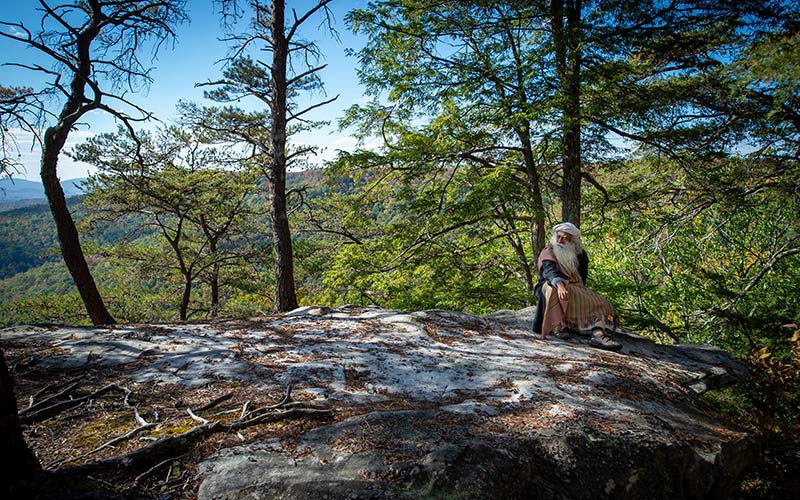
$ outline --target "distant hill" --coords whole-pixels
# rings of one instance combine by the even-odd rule
[[[0,211],[6,211],[27,206],[42,204],[46,204],[46,198],[43,185],[41,182],[18,179],[0,178]],[[62,188],[67,198],[84,194],[81,185],[87,179],[83,178],[65,180],[61,182]]]
[[[0,281],[46,264],[60,262],[59,247],[55,226],[45,198],[42,184],[38,182],[3,178],[0,182]],[[108,223],[99,222],[94,225],[91,235],[85,234],[80,235],[85,242],[90,240],[102,245],[114,244],[141,230],[141,220],[135,217],[128,217]],[[72,179],[62,182],[71,212],[77,223],[84,218],[82,205],[83,199],[79,186],[86,179]],[[323,171],[318,168],[305,171],[288,173],[287,180],[290,186],[306,185],[313,190],[323,190]],[[0,283],[0,287],[12,287],[11,282]],[[0,292],[0,300],[5,295]]]
[[[46,203],[41,201],[37,204],[13,209],[0,210],[0,288],[9,285],[2,280],[49,262],[61,261],[57,233],[52,215]],[[93,231],[80,234],[83,244],[90,241],[101,245],[114,244],[134,233],[142,222],[136,217],[129,217],[111,222],[100,221],[93,225]],[[85,216],[83,205],[84,196],[73,196],[67,199],[67,205],[76,223],[80,225]],[[4,294],[0,292],[0,301]]]
[[[52,216],[46,202],[39,199],[37,203],[16,209],[6,208],[0,211],[0,280],[41,265],[47,262],[58,261],[58,243],[56,231]],[[70,200],[70,207],[74,207],[74,201]]]

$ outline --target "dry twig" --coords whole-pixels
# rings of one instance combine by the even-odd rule
[[[216,406],[220,403],[228,400],[233,397],[233,393],[228,393],[215,399],[205,405],[201,407],[196,410],[197,413],[208,410]]]

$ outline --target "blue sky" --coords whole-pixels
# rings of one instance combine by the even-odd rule
[[[167,122],[175,118],[175,105],[180,99],[206,104],[212,103],[203,99],[203,89],[195,88],[194,84],[219,77],[223,65],[218,61],[226,55],[228,48],[224,42],[219,41],[223,34],[211,0],[187,0],[191,22],[178,27],[177,32],[178,38],[174,46],[166,45],[160,49],[157,60],[152,61],[154,82],[146,93],[128,94],[130,100],[152,112],[162,121]],[[316,31],[319,22],[307,22],[302,33],[303,37],[317,42],[328,65],[321,73],[327,95],[331,97],[339,95],[337,101],[316,110],[308,118],[318,120],[331,120],[332,126],[298,135],[292,139],[303,144],[315,144],[324,148],[323,153],[310,161],[319,163],[333,157],[337,151],[354,148],[355,142],[347,133],[338,133],[335,129],[336,120],[347,107],[366,100],[356,75],[356,58],[345,54],[346,49],[360,50],[365,40],[356,37],[347,29],[343,17],[350,9],[366,6],[367,0],[334,0],[331,5],[340,39],[336,40],[324,30]],[[21,22],[32,29],[38,26],[39,13],[35,9],[40,6],[38,0],[18,0],[5,3],[0,20],[8,22]],[[116,125],[109,115],[95,111],[87,120],[86,125],[72,133],[66,149],[94,134],[116,130]],[[18,138],[25,171],[14,177],[38,180],[40,151],[37,146],[31,150],[31,137],[20,134]],[[21,44],[0,38],[0,62],[31,62],[38,54],[31,49],[27,49]],[[36,85],[40,80],[40,75],[5,65],[0,65],[0,83],[7,86],[24,85]],[[59,177],[64,180],[86,176],[92,170],[87,164],[78,164],[62,155],[59,161]],[[287,0],[287,14],[292,7],[301,13],[316,2],[312,0]],[[143,59],[150,59],[147,53]]]

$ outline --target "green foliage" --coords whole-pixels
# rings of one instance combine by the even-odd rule
[[[754,464],[746,473],[741,486],[742,493],[736,498],[762,499],[791,497],[800,485],[800,405],[800,331],[795,323],[783,326],[784,340],[773,347],[754,350],[744,358],[751,375],[744,383],[704,395],[703,399],[710,407],[759,437],[762,447],[761,460]]]
[[[600,229],[589,232],[604,249],[597,257],[596,271],[604,288],[615,295],[629,325],[638,330],[648,331],[664,340],[708,342],[742,353],[771,343],[781,325],[798,321],[800,308],[794,284],[800,275],[797,264],[800,229],[798,225],[800,210],[796,197],[784,190],[781,178],[774,176],[774,168],[761,162],[732,159],[711,163],[698,178],[696,169],[688,172],[669,162],[639,163],[630,179],[655,187],[647,198],[629,198],[625,205],[589,215],[590,221]],[[624,189],[632,194],[645,187],[632,182]],[[602,202],[596,197],[589,199],[599,206]],[[791,174],[787,171],[785,180],[790,181]]]
[[[217,291],[223,267],[243,266],[244,260],[255,251],[249,233],[259,208],[251,202],[256,178],[246,171],[237,171],[221,168],[228,160],[228,155],[206,143],[203,137],[178,128],[161,130],[156,136],[144,135],[136,143],[123,131],[96,137],[78,147],[76,157],[96,165],[101,172],[88,181],[87,209],[93,213],[91,221],[133,219],[150,228],[151,238],[120,243],[105,251],[117,257],[134,261],[145,275],[156,276],[168,282],[178,276],[181,295],[178,304],[178,318],[187,319],[193,311],[204,310],[216,315],[220,304],[217,295],[211,294],[210,305],[198,306],[197,287],[199,281],[204,281]]]
[[[106,256],[95,255],[91,258],[93,274],[110,310],[119,321],[130,323],[149,323],[179,320],[178,305],[180,297],[175,291],[181,289],[182,281],[178,273],[165,272],[149,258],[152,254],[144,247],[141,251],[146,258],[139,260],[119,257],[112,251]],[[64,263],[59,260],[26,271],[0,281],[0,325],[44,323],[86,325],[90,323]],[[245,264],[232,268],[224,268],[220,278],[223,295],[218,315],[239,317],[269,314],[271,298],[263,283],[268,282],[268,273],[258,272]],[[189,305],[189,318],[209,316],[208,298],[210,291],[206,282],[200,282],[195,286]],[[156,243],[144,236],[137,244],[145,247]]]
[[[174,254],[156,230],[147,224],[148,218],[142,215],[122,215],[106,221],[108,214],[77,201],[72,207],[84,228],[83,243],[99,287],[115,318],[123,322],[153,322],[177,320],[183,279],[174,266]],[[254,316],[270,314],[274,297],[271,275],[272,263],[268,218],[254,208],[263,205],[263,196],[257,192],[247,199],[247,225],[237,227],[235,238],[220,244],[220,254],[241,256],[226,262],[219,269],[220,302],[217,314],[221,316]],[[81,308],[74,309],[74,285],[64,264],[51,247],[52,262],[34,262],[35,266],[0,281],[0,325],[38,322],[89,324]],[[305,304],[321,303],[322,271],[328,267],[327,250],[316,237],[302,232],[296,236],[295,244],[301,264],[297,272],[298,292]],[[55,231],[44,207],[6,212],[8,232],[2,237],[19,242],[19,248],[35,248],[39,239],[57,244]],[[294,194],[302,192],[305,201],[311,203],[339,188],[321,184],[322,171],[289,173],[289,186]],[[224,184],[238,178],[245,188],[252,188],[253,179],[229,173],[204,180],[206,189],[214,190],[209,199],[195,198],[221,209],[235,198]],[[209,273],[202,273],[194,283],[187,311],[188,318],[209,317]],[[213,211],[207,213],[206,221],[214,225]],[[305,217],[307,212],[297,211],[298,217]],[[301,202],[293,197],[292,204]],[[199,196],[204,189],[195,190]],[[92,210],[91,217],[83,215]]]
[[[0,305],[0,324],[6,325],[21,324],[59,324],[88,326],[92,324],[84,310],[82,300],[76,291],[64,294],[54,295],[37,295],[36,297]]]
[[[798,420],[798,408],[800,408],[800,348],[800,327],[795,323],[783,325],[780,332],[784,334],[783,342],[777,342],[770,346],[754,350],[746,360],[753,376],[745,386],[748,398],[752,405],[750,414],[759,430],[768,430],[771,435],[800,437],[800,420]],[[797,443],[800,452],[800,438]]]
[[[364,158],[379,158],[363,152],[359,159],[349,155],[340,156],[339,170],[330,170],[330,182],[345,185],[346,191],[340,195],[329,196],[312,204],[309,222],[333,234],[340,247],[331,258],[332,264],[324,276],[327,300],[360,303],[373,303],[398,309],[445,308],[485,312],[500,304],[519,307],[529,304],[531,299],[530,267],[531,242],[526,226],[526,192],[515,181],[515,169],[464,163],[432,153],[439,144],[423,141],[408,148],[402,157],[389,154],[379,159],[395,166],[364,176],[353,164]],[[403,141],[416,142],[416,133],[410,132]]]
[[[31,292],[54,297],[74,291],[74,284],[64,263],[61,259],[51,262],[47,262],[2,280],[2,286],[0,290],[0,303],[7,304],[31,298]]]
[[[12,210],[0,213],[0,280],[47,263],[61,261],[57,236],[52,216],[46,203]],[[84,245],[110,245],[124,240],[141,226],[141,221],[134,218],[119,219],[112,223],[88,220],[82,197],[68,198],[68,206],[78,226],[82,228],[82,240]],[[87,234],[91,229],[91,235]]]
[[[705,342],[730,350],[747,364],[751,376],[742,384],[704,396],[710,406],[754,433],[763,444],[762,458],[747,474],[740,498],[774,498],[786,496],[799,486],[793,478],[800,477],[800,400],[797,327],[787,331],[786,325],[798,325],[800,305],[796,286],[800,279],[800,203],[796,195],[796,164],[771,158],[762,160],[736,158],[690,163],[653,158],[648,161],[628,162],[627,169],[597,177],[612,187],[605,193],[594,193],[586,199],[591,207],[585,228],[595,250],[590,282],[613,301],[621,313],[624,326],[667,342]]]

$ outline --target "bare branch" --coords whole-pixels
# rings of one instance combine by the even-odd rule
[[[780,251],[774,254],[769,261],[753,279],[744,288],[741,293],[742,296],[754,288],[762,278],[781,260],[792,255],[800,254],[800,247],[794,247],[796,248],[791,248]]]
[[[312,16],[321,9],[324,9],[327,13],[326,17],[330,18],[330,13],[327,6],[330,4],[332,0],[320,0],[317,5],[310,9],[303,15],[299,19],[294,13],[295,20],[288,32],[286,36],[286,40],[292,40],[295,34],[301,25]]]
[[[297,113],[289,113],[289,116],[287,118],[287,122],[292,120],[297,119],[304,114],[315,109],[333,102],[339,98],[339,94],[331,99],[317,103]]]
[[[291,87],[294,84],[298,82],[307,76],[311,75],[318,72],[327,67],[327,64],[312,68],[292,78],[287,81],[287,87]]]
[[[192,419],[201,423],[202,424],[206,424],[210,422],[207,419],[200,417],[194,413],[191,409],[192,408],[187,408],[187,412]]]

